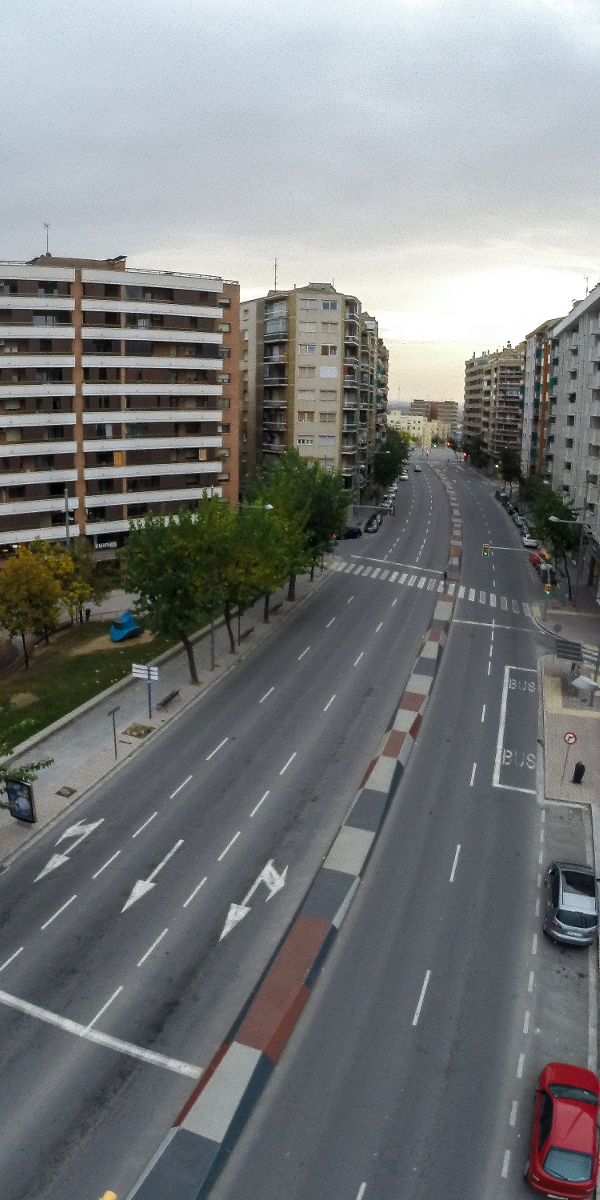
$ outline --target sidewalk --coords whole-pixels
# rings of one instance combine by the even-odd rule
[[[234,655],[230,653],[228,636],[224,622],[215,627],[216,665],[214,672],[210,668],[210,635],[208,629],[196,635],[194,650],[200,686],[190,684],[187,657],[182,647],[176,647],[158,658],[159,681],[153,685],[153,716],[149,721],[146,682],[128,677],[18,747],[12,757],[15,763],[54,758],[53,764],[40,772],[34,787],[37,822],[33,827],[17,821],[5,810],[0,810],[0,862],[10,857],[99,781],[133,755],[142,742],[203,696],[219,680],[255,649],[307,598],[326,580],[329,571],[316,571],[313,583],[307,575],[297,578],[295,603],[286,601],[287,586],[272,595],[270,624],[264,625],[262,598],[244,614],[241,624],[242,640]],[[124,593],[115,593],[100,607],[103,617],[110,611],[116,597],[119,614],[128,606],[120,606]],[[117,757],[115,761],[112,720],[108,714],[116,705]],[[178,693],[163,709],[155,705],[174,690]]]
[[[598,802],[600,774],[600,699],[597,693],[591,708],[587,698],[582,701],[570,685],[570,663],[548,655],[540,658],[540,671],[543,690],[544,734],[544,760],[545,794],[547,799],[593,805]],[[574,765],[579,761],[585,764],[586,771],[581,785],[572,783]],[[570,746],[564,739],[567,733],[576,735],[576,742]]]

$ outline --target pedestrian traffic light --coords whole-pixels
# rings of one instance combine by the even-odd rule
[[[546,596],[550,596],[551,594],[551,583],[547,582],[545,586],[545,592]]]
[[[489,544],[483,544],[482,553],[484,557],[488,557],[489,555]]]

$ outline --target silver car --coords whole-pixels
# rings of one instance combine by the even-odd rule
[[[598,922],[598,905],[594,870],[589,866],[560,861],[555,861],[547,868],[545,877],[546,893],[546,911],[543,927],[545,932],[556,941],[565,944],[586,946],[592,944],[597,934]]]

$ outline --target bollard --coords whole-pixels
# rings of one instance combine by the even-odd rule
[[[585,773],[585,765],[581,762],[578,761],[575,765],[572,782],[576,784],[581,784]]]

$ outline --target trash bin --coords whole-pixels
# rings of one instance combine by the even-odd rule
[[[572,782],[576,784],[581,784],[585,773],[585,766],[582,762],[578,761],[575,765]]]

